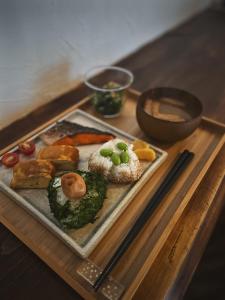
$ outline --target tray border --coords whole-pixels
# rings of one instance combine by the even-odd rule
[[[174,217],[170,220],[164,230],[162,235],[166,237],[163,239],[163,245],[165,244],[166,240],[172,231],[174,227],[179,220],[180,217],[189,203],[189,201],[193,196],[195,192],[199,187],[200,183],[204,180],[204,176],[207,172],[225,143],[225,133],[223,133],[219,142],[216,146],[214,150],[209,159],[203,167],[199,174],[197,176],[193,185],[188,191],[184,197],[179,207],[181,211],[176,210]],[[158,254],[163,246],[161,246],[162,240],[156,242],[153,250],[141,267],[137,275],[134,279],[131,286],[130,285],[124,293],[124,299],[131,299],[140,285],[151,266],[154,262]],[[203,120],[220,128],[218,129],[225,130],[225,124],[222,123],[222,126],[220,126],[220,123],[207,118]],[[219,181],[222,182],[222,177]]]
[[[43,261],[53,270],[75,290],[79,293],[86,299],[95,299],[95,296],[88,287],[82,284],[84,283],[79,280],[75,274],[71,274],[69,269],[69,273],[64,271],[60,265],[57,265],[56,261],[51,256],[47,255],[45,249],[43,249],[42,245],[37,245],[34,240],[28,232],[16,222],[15,218],[13,219],[11,215],[7,215],[1,214],[0,219],[4,225],[35,253],[39,258]],[[225,129],[225,124],[206,117],[201,118],[210,124],[215,126],[221,131]],[[140,282],[134,286],[133,281],[130,286],[126,287],[129,291],[124,294],[123,298],[130,299],[126,297],[129,295],[133,295],[137,290],[141,284]],[[18,144],[18,141],[26,140],[34,131],[33,129],[33,131],[12,143],[8,147],[3,148],[2,153],[6,152],[8,148],[12,147]],[[17,206],[17,209],[23,214],[35,222],[35,219],[27,213],[27,211],[21,208],[14,203],[12,201],[12,207]],[[54,241],[57,237],[47,230],[46,234],[51,240],[51,237]],[[46,127],[52,119],[49,122],[41,126],[37,127],[36,132]],[[41,232],[44,228],[40,222],[37,228],[38,232]],[[225,134],[221,134],[221,138],[220,143],[224,143],[225,138]],[[7,196],[3,196],[3,204],[7,202]],[[137,91],[134,91],[133,95],[137,96],[141,94]],[[65,114],[63,113],[53,119],[57,120],[59,116]],[[60,247],[65,247],[62,242]],[[204,181],[204,176],[201,180],[201,182]],[[68,249],[64,249],[69,252],[69,248]],[[77,108],[80,105],[75,105]],[[87,97],[86,102],[89,100]],[[211,160],[214,161],[214,158]],[[215,197],[217,196],[217,192]]]
[[[167,156],[167,152],[155,146],[150,144],[150,146],[161,154],[161,156],[153,165],[149,166],[142,176],[141,180],[137,181],[135,184],[128,192],[121,203],[114,209],[110,216],[102,225],[94,235],[91,242],[87,243],[83,248],[77,243],[67,234],[55,224],[36,208],[3,182],[0,179],[0,190],[7,193],[10,198],[25,209],[34,217],[50,230],[54,234],[59,238],[68,246],[79,255],[84,258],[88,257],[107,232],[116,221],[136,195],[141,188],[151,177],[159,166],[164,162]],[[75,109],[66,114],[62,117],[57,120],[61,121],[68,118],[74,114],[77,113],[86,118],[104,126],[104,127],[117,133],[127,138],[133,140],[137,138],[125,132],[83,111],[75,108]],[[29,137],[29,139],[36,139],[39,135],[55,125],[56,121],[53,121],[52,124],[46,127],[37,133]],[[12,150],[17,146],[13,146],[10,150]],[[130,198],[130,201],[127,200]]]

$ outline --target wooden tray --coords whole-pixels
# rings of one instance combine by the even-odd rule
[[[168,157],[165,163],[160,167],[152,178],[148,181],[93,252],[89,258],[93,262],[99,267],[103,267],[135,220],[140,213],[170,167],[178,152],[186,148],[196,153],[195,158],[184,173],[170,193],[163,201],[147,224],[115,268],[112,273],[113,278],[119,282],[123,289],[123,299],[130,299],[137,289],[155,260],[160,250],[163,246],[196,189],[224,143],[225,139],[224,133],[225,129],[224,125],[205,118],[203,118],[201,125],[190,137],[173,145],[163,147],[168,153]],[[77,271],[84,260],[76,255],[56,237],[20,207],[3,195],[1,195],[0,202],[0,221],[27,245],[71,286],[86,299],[102,299],[105,297],[100,293],[94,293],[90,284],[79,275]],[[144,137],[136,122],[135,113],[135,109],[138,93],[134,91],[129,91],[126,104],[120,117],[106,121],[111,124],[135,136]],[[84,99],[79,107],[90,113],[94,113],[87,99]],[[37,132],[50,124],[54,119],[35,131]],[[70,108],[71,112],[76,106]],[[24,139],[28,139],[27,135]]]

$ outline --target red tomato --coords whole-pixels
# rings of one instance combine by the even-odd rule
[[[26,155],[30,155],[33,154],[34,150],[35,152],[35,144],[33,142],[29,141],[19,144],[18,149],[19,147],[20,152]]]
[[[9,168],[14,166],[14,165],[18,163],[19,159],[19,157],[17,153],[7,153],[5,154],[4,154],[1,160],[4,165]]]

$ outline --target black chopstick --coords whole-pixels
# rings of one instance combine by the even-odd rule
[[[156,207],[157,207],[162,200],[164,196],[168,193],[170,189],[193,158],[194,154],[188,150],[184,150],[178,157],[173,166],[157,190],[148,203],[144,210],[138,218],[128,233],[125,237],[120,245],[107,264],[102,272],[94,283],[93,288],[97,291],[107,276],[112,270],[120,258],[124,253],[132,242],[136,237],[139,232],[143,227]]]

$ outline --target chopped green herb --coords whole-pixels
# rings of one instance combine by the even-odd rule
[[[122,91],[116,91],[110,92],[112,91],[106,92],[97,91],[94,95],[92,99],[92,102],[97,112],[98,112],[103,115],[114,115],[118,114],[122,107],[124,92]],[[109,82],[109,83],[103,86],[103,88],[114,89],[120,87],[120,85],[112,82]]]
[[[95,221],[95,217],[98,212],[102,207],[106,194],[106,190],[107,186],[106,182],[103,176],[99,174],[93,172],[79,171],[73,171],[83,177],[87,187],[87,193],[78,201],[80,201],[78,205],[74,206],[69,199],[63,204],[58,203],[57,200],[59,189],[61,189],[60,176],[56,176],[50,183],[48,189],[48,195],[50,207],[56,219],[57,219],[64,229],[70,229],[74,228],[77,229],[82,227],[87,224]]]

